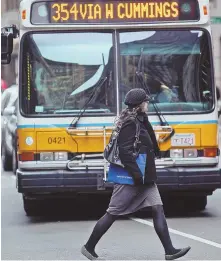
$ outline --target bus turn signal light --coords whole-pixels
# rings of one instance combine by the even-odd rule
[[[33,152],[24,152],[20,154],[19,155],[19,161],[24,161],[22,162],[27,161],[34,161],[34,159],[35,157]]]
[[[203,6],[203,9],[204,15],[208,15],[208,11],[207,6]]]
[[[22,20],[26,20],[26,10],[22,10]]]
[[[204,150],[204,156],[207,157],[216,157],[217,155],[217,148],[207,148],[205,149]]]

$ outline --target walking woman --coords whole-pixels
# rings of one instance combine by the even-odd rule
[[[96,224],[90,237],[84,246],[82,247],[81,252],[84,256],[91,260],[105,260],[98,257],[95,251],[95,247],[100,239],[117,219],[121,216],[133,213],[143,208],[150,207],[152,208],[153,223],[156,232],[165,250],[165,260],[173,260],[183,256],[190,250],[190,246],[182,249],[176,249],[172,244],[168,229],[167,223],[165,217],[161,199],[156,183],[157,178],[156,174],[155,157],[159,157],[159,149],[152,126],[148,120],[147,114],[148,108],[148,102],[149,98],[144,90],[136,88],[131,90],[126,94],[125,103],[128,107],[124,110],[122,112],[116,124],[122,126],[119,135],[118,143],[119,145],[119,156],[126,169],[133,179],[135,185],[125,185],[115,184],[114,187],[112,196],[106,213]],[[140,126],[140,132],[139,141],[141,142],[141,146],[144,146],[147,154],[147,161],[144,179],[134,157],[133,153],[136,131],[136,127],[137,121]]]

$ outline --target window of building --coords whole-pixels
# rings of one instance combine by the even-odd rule
[[[210,0],[210,9],[213,9],[217,7],[217,0]]]
[[[6,11],[15,10],[13,9],[18,9],[19,8],[20,0],[13,0],[9,1],[7,0],[6,3]]]

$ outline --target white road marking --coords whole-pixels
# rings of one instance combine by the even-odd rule
[[[193,235],[181,232],[180,231],[169,228],[169,232],[174,234],[178,235],[194,240],[205,244],[210,245],[214,247],[219,248],[221,249],[221,244],[219,244],[215,242],[198,237]],[[140,222],[139,223],[153,227],[154,227],[153,223],[149,221],[137,218],[129,218],[132,220],[136,222]]]

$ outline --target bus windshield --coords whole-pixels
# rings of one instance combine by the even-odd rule
[[[214,98],[213,77],[211,57],[211,48],[208,34],[204,30],[176,29],[161,30],[137,30],[130,31],[116,30],[118,36],[114,42],[112,32],[53,32],[29,33],[23,37],[22,62],[22,111],[26,114],[46,115],[51,114],[78,114],[83,110],[85,115],[116,115],[118,101],[120,110],[124,108],[124,99],[127,92],[132,88],[145,88],[136,75],[137,69],[141,72],[153,100],[158,104],[158,108],[164,113],[208,112],[214,107]],[[154,107],[150,104],[149,111],[155,113]],[[117,78],[115,74],[116,70],[119,70]],[[117,96],[117,85],[119,92]]]
[[[136,71],[139,69],[154,101],[158,104],[159,109],[163,112],[173,113],[182,112],[204,112],[212,109],[213,105],[213,96],[210,47],[207,33],[200,30],[195,31],[189,30],[170,30],[144,31],[120,32],[120,50],[121,72],[120,87],[121,107],[124,107],[123,101],[126,93],[132,88],[139,87],[144,88],[143,84],[139,80],[136,75]],[[149,111],[154,113],[154,108],[150,103]]]
[[[22,92],[22,109],[25,114],[37,114],[42,115],[47,114],[79,114],[80,110],[85,110],[85,114],[116,114],[115,93],[113,86],[114,73],[111,64],[113,54],[109,51],[113,45],[112,40],[112,33],[89,33],[85,32],[79,33],[45,33],[29,33],[24,37],[23,48]],[[87,104],[86,108],[83,107]]]

